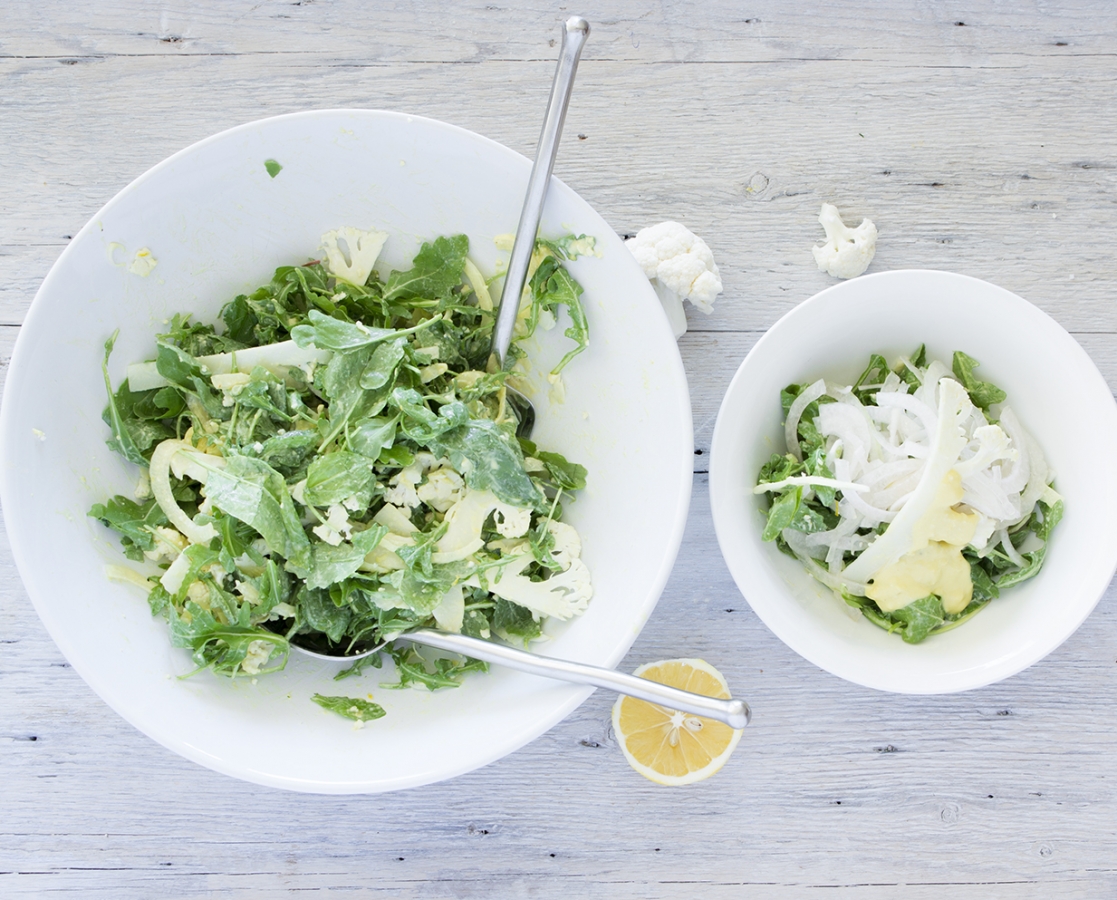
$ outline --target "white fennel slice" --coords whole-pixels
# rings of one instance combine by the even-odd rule
[[[918,484],[883,534],[879,537],[842,571],[842,578],[855,582],[867,582],[883,568],[895,562],[911,549],[915,526],[933,504],[940,485],[947,473],[957,462],[968,442],[961,424],[971,413],[973,406],[964,388],[955,379],[943,377],[939,382],[937,429]]]

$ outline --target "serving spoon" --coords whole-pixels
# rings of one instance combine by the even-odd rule
[[[717,720],[738,730],[749,724],[751,716],[749,706],[740,699],[719,699],[681,690],[643,678],[592,665],[542,656],[483,639],[426,628],[391,637],[391,642],[402,641],[456,653],[531,674],[571,683],[586,684],[603,688],[679,711]],[[319,652],[297,645],[298,635],[291,637],[291,646],[303,653],[322,660],[351,662],[379,651],[389,642],[385,641],[372,648],[355,654],[340,656]]]
[[[742,700],[712,698],[663,685],[644,678],[586,664],[541,656],[483,639],[429,629],[422,629],[393,637],[391,641],[405,641],[463,655],[532,674],[572,683],[590,684],[680,711],[714,719],[739,730],[750,722],[751,711]],[[582,17],[571,17],[563,24],[560,56],[503,288],[491,348],[501,368],[505,367],[522,295],[580,55],[589,33],[589,24]],[[516,413],[518,421],[517,435],[528,437],[535,422],[535,412],[527,396],[506,387],[506,400]],[[357,653],[337,655],[320,652],[299,644],[297,634],[289,642],[298,651],[319,659],[353,661],[380,651],[388,641]]]
[[[575,16],[566,20],[562,28],[562,44],[550,96],[506,273],[492,339],[491,351],[501,369],[506,368],[509,350],[555,160],[580,56],[589,34],[589,24],[585,19]],[[506,400],[517,414],[517,436],[529,437],[535,421],[534,409],[528,397],[511,388],[506,388]]]

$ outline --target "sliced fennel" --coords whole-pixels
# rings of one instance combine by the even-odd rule
[[[822,380],[790,386],[782,392],[788,453],[773,455],[760,472],[755,491],[772,497],[763,537],[800,560],[812,574],[876,624],[914,643],[968,619],[1006,588],[1034,576],[1042,566],[1050,534],[1062,515],[1063,501],[1051,485],[1054,476],[1039,446],[1005,403],[1005,392],[976,378],[977,361],[958,351],[950,366],[927,358],[924,346],[892,367],[877,353],[855,384],[840,386]]]

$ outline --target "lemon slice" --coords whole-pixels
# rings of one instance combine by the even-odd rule
[[[656,783],[667,785],[685,785],[708,778],[724,766],[743,733],[715,720],[675,711],[660,705],[622,695],[613,706],[613,727],[625,757],[635,770]],[[634,674],[659,683],[707,696],[725,699],[731,698],[725,678],[712,666],[700,659],[675,659],[646,664],[635,670]]]

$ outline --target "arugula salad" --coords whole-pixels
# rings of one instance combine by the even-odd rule
[[[488,282],[470,259],[466,235],[440,237],[422,246],[409,269],[380,276],[374,268],[388,234],[343,228],[323,236],[323,259],[277,269],[270,283],[225,304],[215,325],[176,315],[157,339],[154,361],[132,364],[125,382],[114,390],[106,367],[117,335],[107,341],[103,366],[111,448],[139,468],[135,497],[117,496],[93,506],[89,514],[119,533],[125,555],[145,567],[109,566],[109,575],[145,589],[153,614],[167,618],[172,645],[190,650],[196,666],[228,676],[272,672],[286,664],[291,642],[335,655],[367,649],[423,626],[525,643],[539,637],[546,617],[564,620],[584,612],[593,592],[576,530],[562,521],[563,503],[586,484],[586,469],[519,436],[510,390],[524,366],[499,371],[489,352],[495,313]],[[553,385],[567,363],[588,345],[588,329],[578,285],[562,263],[592,250],[593,238],[574,236],[537,243],[510,356],[523,360],[522,342],[566,308],[572,347],[549,376]],[[402,686],[455,686],[465,671],[487,667],[475,660],[425,660],[415,650],[389,645]],[[378,715],[365,701],[315,696],[316,702],[359,721]],[[376,653],[341,673],[341,677],[382,661]]]
[[[755,493],[772,497],[762,537],[802,562],[809,572],[875,624],[912,644],[967,621],[1006,589],[1036,575],[1043,564],[1050,536],[1063,514],[1063,501],[1052,485],[1054,476],[1034,438],[1022,427],[1000,388],[976,377],[977,360],[955,351],[951,367],[929,358],[924,345],[909,357],[900,357],[892,368],[881,354],[872,354],[866,368],[852,385],[838,385],[825,380],[791,385],[781,392],[787,454],[773,454],[760,470]]]

